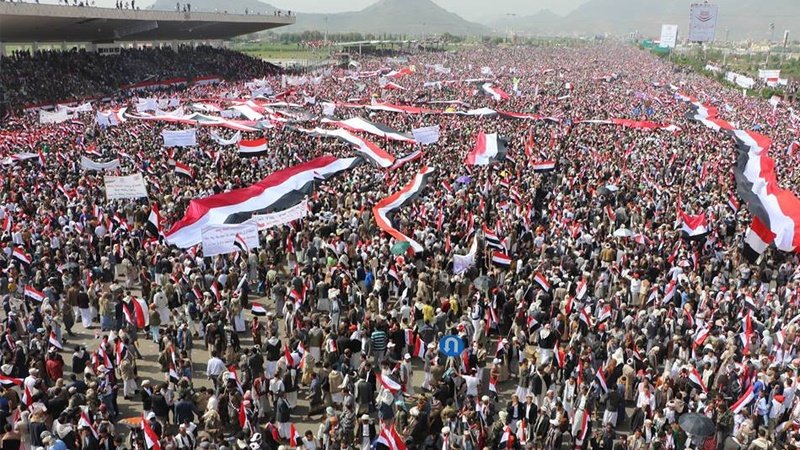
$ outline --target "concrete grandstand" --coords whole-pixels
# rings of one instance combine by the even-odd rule
[[[207,42],[224,40],[237,36],[294,24],[296,17],[287,15],[239,14],[142,10],[0,2],[0,54],[4,54],[7,43],[74,43],[79,42],[92,43],[131,42],[173,42],[182,41]]]

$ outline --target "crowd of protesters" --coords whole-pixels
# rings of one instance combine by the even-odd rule
[[[205,46],[182,46],[176,50],[168,48],[121,49],[118,54],[103,54],[76,49],[68,52],[44,50],[35,51],[19,50],[0,58],[0,85],[4,87],[9,106],[15,109],[30,105],[48,104],[77,99],[91,99],[120,94],[119,90],[124,86],[155,80],[159,81],[177,78],[193,78],[216,75],[230,80],[245,80],[277,73],[279,69],[270,63],[230,50]]]
[[[800,403],[795,395],[800,369],[797,351],[798,257],[770,250],[754,265],[740,254],[749,213],[733,199],[733,140],[685,118],[688,106],[674,96],[678,90],[719,108],[721,117],[772,136],[780,182],[797,185],[796,116],[784,103],[775,106],[669,64],[635,48],[610,43],[572,48],[473,48],[455,53],[414,55],[406,63],[365,58],[355,70],[336,69],[300,82],[251,70],[250,77],[265,78],[278,99],[252,99],[252,105],[273,120],[245,138],[267,137],[270,155],[246,160],[209,136],[212,130],[230,138],[234,131],[201,127],[197,147],[164,149],[160,131],[184,125],[131,118],[118,126],[99,127],[91,113],[61,124],[39,125],[35,115],[18,116],[1,132],[4,156],[41,151],[40,158],[11,162],[2,170],[3,220],[0,291],[5,309],[0,406],[5,428],[3,449],[220,449],[420,449],[429,450],[522,449],[684,450],[796,448],[800,439]],[[332,102],[336,119],[363,116],[404,133],[421,126],[440,125],[439,142],[422,148],[424,156],[391,172],[365,164],[322,183],[310,198],[306,218],[260,233],[260,247],[207,259],[200,248],[172,248],[147,227],[152,207],[159,206],[165,233],[185,213],[190,200],[248,186],[276,171],[322,155],[353,156],[352,147],[284,127],[285,117],[306,117],[296,127],[313,128]],[[376,225],[371,207],[405,185],[423,164],[436,170],[417,200],[395,213],[391,224],[424,246],[422,253],[395,255],[395,241]],[[123,173],[146,173],[148,200],[106,202],[102,173],[80,170],[79,158],[121,158]],[[226,82],[174,94],[186,108],[200,101],[226,108],[251,90],[244,83]],[[509,158],[489,167],[464,164],[480,130],[506,138]],[[678,205],[691,214],[706,214],[711,233],[702,240],[683,240],[676,223]],[[82,54],[44,55],[58,62],[41,80],[48,96],[61,96],[78,87],[44,78],[65,73],[60,64]],[[449,110],[447,114],[412,114],[362,109],[377,102]],[[578,121],[612,118],[644,120],[675,127],[668,129],[637,129]],[[121,427],[117,396],[141,401],[142,419]],[[539,121],[450,112],[484,107],[551,118]],[[449,333],[461,337],[467,350],[455,359],[439,353],[438,341]],[[394,156],[404,156],[420,147],[363,134]],[[65,340],[84,328],[102,339],[74,348],[70,366]],[[453,254],[466,255],[477,237],[475,263],[463,273],[453,274]],[[138,358],[157,360],[163,376],[154,380],[138,376]],[[494,101],[474,79],[490,79],[511,97]],[[399,72],[392,90],[369,72],[389,66]],[[540,159],[557,161],[554,171],[538,173],[528,167]],[[156,341],[159,355],[140,354],[136,341]],[[490,255],[499,247],[510,256],[511,264],[497,264]],[[177,161],[195,171],[192,180],[173,173]],[[149,326],[137,329],[136,309],[145,305]],[[154,50],[154,63],[169,77],[165,54]],[[25,72],[32,58],[24,55],[9,65]],[[136,107],[133,99],[95,108]],[[711,428],[690,428],[706,417]],[[254,301],[267,311],[254,317]]]

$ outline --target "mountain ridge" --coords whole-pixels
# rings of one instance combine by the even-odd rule
[[[431,0],[380,0],[359,11],[345,12],[330,14],[308,13],[297,13],[297,22],[290,27],[278,29],[279,31],[294,32],[310,31],[353,32],[379,34],[401,34],[414,36],[449,33],[456,35],[476,35],[491,34],[490,28],[484,25],[468,21],[460,16],[441,7]],[[210,11],[236,13],[244,13],[245,9],[250,13],[272,14],[279,9],[258,0],[228,0],[222,3],[215,0],[192,0],[192,11]],[[157,0],[151,9],[162,10],[175,10],[175,0]]]

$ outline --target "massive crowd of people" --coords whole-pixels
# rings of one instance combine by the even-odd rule
[[[243,133],[246,139],[267,138],[269,155],[247,159],[210,136],[229,139],[235,131],[201,126],[198,146],[165,150],[160,131],[191,127],[170,121],[129,119],[117,126],[99,127],[92,113],[58,124],[38,124],[36,115],[18,116],[1,131],[3,156],[40,152],[39,158],[8,160],[2,171],[3,225],[0,286],[4,310],[0,402],[5,431],[0,442],[7,449],[233,449],[403,449],[447,450],[576,448],[613,450],[794,448],[800,443],[796,320],[798,312],[797,255],[770,250],[754,265],[740,255],[749,213],[733,200],[733,140],[685,117],[689,106],[675,96],[678,90],[719,108],[721,117],[772,136],[780,181],[797,186],[796,115],[784,104],[771,105],[625,45],[608,42],[570,48],[472,48],[454,53],[412,55],[407,62],[365,59],[352,71],[335,69],[299,82],[249,68],[249,76],[264,78],[275,98],[250,99],[249,105],[268,117],[260,131]],[[340,120],[360,116],[402,132],[439,124],[439,141],[423,147],[360,133],[397,158],[422,149],[423,156],[389,172],[366,163],[318,184],[305,218],[260,233],[260,247],[207,259],[200,247],[177,249],[147,230],[151,211],[157,206],[165,234],[186,212],[190,200],[249,186],[271,173],[323,155],[354,157],[352,146],[298,131],[319,126],[323,111]],[[396,254],[396,241],[377,226],[371,207],[403,187],[423,165],[435,169],[417,199],[394,213],[391,224],[423,245],[424,251]],[[121,173],[144,173],[148,181],[148,199],[106,201],[102,173],[82,170],[78,160],[87,155],[97,160],[121,159]],[[227,81],[218,85],[192,87],[174,96],[187,110],[201,102],[226,109],[254,87]],[[480,130],[506,138],[509,158],[485,167],[464,164]],[[41,56],[58,62],[39,79],[48,98],[73,91],[62,64],[81,66],[79,54]],[[678,205],[691,214],[706,214],[710,234],[702,240],[685,241],[676,227]],[[76,348],[69,365],[57,346],[84,328],[101,339]],[[675,127],[645,130],[582,121],[614,118],[645,120]],[[120,423],[119,391],[141,404],[142,419]],[[463,340],[466,350],[459,358],[440,354],[438,342],[450,333]],[[544,121],[455,112],[484,108],[548,117]],[[383,103],[449,111],[419,114],[363,108]],[[454,274],[453,255],[466,255],[477,241],[476,260],[465,272]],[[157,362],[163,375],[154,379],[139,376],[140,358]],[[476,79],[488,79],[511,95],[506,100],[489,97]],[[162,52],[153,51],[154,71],[171,76]],[[136,99],[121,99],[114,105],[94,105],[98,110],[127,106],[134,116]],[[397,72],[391,87],[374,72],[388,65]],[[136,343],[156,341],[159,355],[140,354]],[[193,178],[176,176],[173,167],[178,161],[193,170]],[[11,61],[12,74],[31,64],[27,55]],[[147,309],[148,327],[137,329],[136,309]],[[533,162],[555,160],[553,171],[533,171]],[[499,247],[511,262],[492,258]],[[24,79],[28,96],[38,83]],[[254,316],[253,302],[267,311]]]
[[[0,57],[0,86],[4,87],[8,104],[14,110],[30,105],[50,104],[65,101],[100,98],[120,95],[120,88],[127,85],[178,78],[193,78],[216,75],[232,81],[245,80],[278,73],[279,69],[270,63],[228,49],[203,46],[182,46],[176,50],[167,48],[122,49],[119,54],[103,54],[76,49],[68,52],[44,50],[34,51],[16,51],[7,56]]]

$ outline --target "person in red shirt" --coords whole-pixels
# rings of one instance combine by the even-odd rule
[[[57,380],[63,378],[63,370],[64,362],[61,356],[55,351],[50,351],[48,355],[46,363],[46,370],[48,377],[53,384]]]

